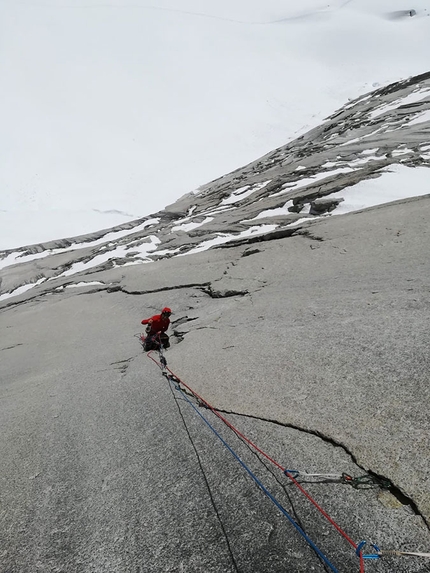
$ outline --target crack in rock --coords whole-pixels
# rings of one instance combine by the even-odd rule
[[[326,443],[336,447],[340,447],[350,458],[355,465],[361,470],[370,476],[382,481],[387,481],[390,485],[387,489],[394,498],[403,506],[408,506],[415,515],[419,516],[430,531],[430,524],[419,510],[417,505],[413,499],[407,495],[389,479],[366,468],[359,464],[354,454],[343,444],[317,430],[307,429],[293,424],[281,422],[253,415],[219,409],[214,410],[218,412],[229,415],[234,415],[245,418],[258,420],[267,423],[271,423],[283,427],[288,428],[311,435],[316,436]]]
[[[211,285],[208,281],[207,283],[193,283],[168,287],[163,287],[158,289],[137,291],[128,291],[124,286],[118,285],[113,287],[109,287],[107,290],[108,293],[117,292],[122,292],[129,295],[144,295],[173,290],[179,289],[198,288],[203,289]]]
[[[201,289],[201,290],[207,294],[212,298],[227,298],[235,296],[244,296],[250,293],[248,290],[243,290],[227,289],[229,288],[224,289],[216,290],[210,285],[208,286],[210,287]]]
[[[24,343],[20,343],[7,347],[0,349],[0,351],[3,351],[15,348],[19,346],[22,346],[23,344]]]
[[[198,320],[198,317],[190,317],[186,316],[173,321],[172,322],[172,326],[179,326],[185,323],[193,321]]]
[[[259,252],[263,252],[259,249],[257,248],[255,249],[248,249],[243,252],[241,256],[244,257],[259,253]]]
[[[254,237],[249,237],[242,239],[236,239],[233,241],[212,247],[214,250],[217,249],[235,248],[235,247],[244,245],[251,244],[258,242],[269,241],[286,238],[295,235],[301,227],[295,227],[293,228],[288,228],[280,229],[267,233],[263,235],[258,235]],[[314,219],[310,218],[309,220],[311,221]]]
[[[115,366],[115,370],[119,370],[121,374],[124,374],[129,366],[131,361],[134,360],[134,357],[130,357],[130,358],[123,360],[111,363],[111,366]]]
[[[183,341],[185,336],[188,333],[186,332],[181,332],[173,329],[172,336],[175,337],[176,341],[178,344]]]
[[[298,236],[305,236],[305,237],[315,241],[322,242],[326,239],[313,234],[309,231],[310,230],[304,229],[297,233]]]

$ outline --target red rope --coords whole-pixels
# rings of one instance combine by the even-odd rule
[[[166,366],[166,370],[173,376],[201,402],[206,406],[233,431],[237,435],[284,473],[298,488],[306,497],[318,510],[335,528],[351,545],[356,550],[358,546],[342,529],[309,494],[285,468],[255,444],[242,433],[203,398],[177,376],[171,369]],[[359,555],[360,561],[360,573],[365,573],[364,562],[364,558],[361,550]],[[160,363],[151,356],[150,357],[151,351],[147,354],[157,365],[161,367]]]

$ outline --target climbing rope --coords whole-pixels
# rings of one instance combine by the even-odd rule
[[[282,466],[261,449],[242,433],[203,398],[199,395],[184,382],[168,367],[164,357],[164,365],[160,359],[160,364],[152,355],[152,350],[146,355],[159,366],[165,375],[181,389],[184,396],[188,397],[181,387],[182,386],[188,390],[192,396],[196,398],[199,403],[210,410],[239,437],[247,443],[254,449],[267,459],[285,474],[311,502],[318,510],[353,547],[356,552],[358,546],[340,527],[318,504],[302,486],[295,480],[293,476],[289,475]],[[365,573],[364,560],[368,557],[364,555],[361,550],[357,554],[360,560],[360,573]],[[201,415],[197,408],[196,412]]]
[[[364,560],[374,560],[385,555],[430,557],[430,553],[389,550],[380,550],[377,545],[371,544],[375,552],[368,554],[363,554],[363,549],[367,542],[363,540],[357,545],[310,495],[301,485],[296,478],[300,476],[305,477],[310,477],[339,479],[341,483],[348,484],[357,489],[365,487],[375,487],[388,488],[392,486],[390,481],[376,476],[364,475],[355,478],[345,473],[339,474],[308,474],[294,470],[287,469],[277,462],[242,433],[218,411],[175,374],[167,365],[162,346],[158,347],[160,362],[151,356],[152,350],[146,355],[158,365],[166,377],[184,397],[198,414],[242,465],[263,491],[300,532],[307,537],[301,528],[264,486],[211,425],[191,401],[184,389],[188,390],[191,396],[195,398],[200,406],[206,407],[240,438],[284,473],[303,494],[348,542],[354,549],[360,561],[360,573],[365,573]],[[320,556],[332,571],[337,571],[322,553]],[[309,538],[310,545],[318,555],[320,550]]]
[[[235,458],[260,488],[263,492],[290,522],[315,552],[334,573],[339,573],[337,569],[328,559],[324,554],[312,540],[303,530],[275,497],[270,492],[227,442],[224,439],[203,414],[198,409],[192,402],[188,396],[181,389],[175,378],[171,375],[167,375],[169,382],[173,385],[175,389],[179,391],[188,403]]]

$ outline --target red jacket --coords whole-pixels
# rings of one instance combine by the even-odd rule
[[[149,324],[151,328],[150,335],[158,332],[165,332],[168,328],[170,324],[170,320],[168,317],[164,318],[160,315],[155,315],[150,318],[141,320],[141,324]]]

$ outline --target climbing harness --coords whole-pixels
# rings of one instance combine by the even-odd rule
[[[168,367],[163,348],[160,343],[158,350],[159,356],[159,363],[152,355],[152,350],[146,354],[159,366],[163,374],[176,390],[180,392],[188,403],[242,466],[264,493],[290,522],[315,552],[334,573],[339,573],[336,568],[276,499],[255,475],[200,411],[190,398],[195,398],[197,405],[208,409],[240,438],[284,473],[326,519],[330,522],[340,535],[350,543],[359,559],[360,565],[360,573],[365,573],[365,560],[376,560],[384,556],[414,556],[430,558],[430,553],[390,550],[381,550],[376,544],[371,544],[374,553],[363,554],[363,549],[368,542],[364,540],[356,544],[309,494],[296,479],[300,477],[309,478],[328,479],[350,485],[356,489],[375,487],[387,489],[392,486],[390,481],[376,476],[368,475],[353,477],[345,473],[339,474],[310,474],[296,470],[284,468],[242,433],[218,411],[184,382]]]
[[[162,344],[161,337],[161,333],[157,332],[152,338],[151,343],[157,345],[156,350],[159,352],[160,362],[163,368],[167,367],[167,363],[164,354],[164,348]],[[138,337],[144,351],[145,351],[145,342],[150,335],[145,336],[144,334],[137,334],[134,336]]]

